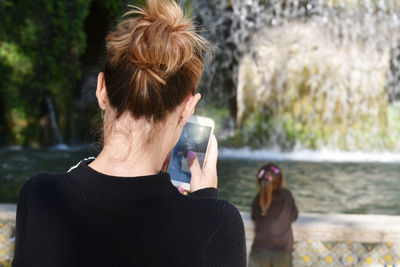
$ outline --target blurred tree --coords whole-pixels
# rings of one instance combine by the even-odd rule
[[[72,93],[80,80],[82,72],[81,56],[84,54],[87,43],[84,23],[93,1],[104,6],[107,13],[108,21],[112,21],[114,17],[122,12],[123,0],[26,0],[0,0],[0,105],[2,109],[0,115],[0,143],[8,145],[27,145],[31,146],[40,145],[41,124],[39,119],[48,113],[49,109],[46,104],[46,96],[50,97],[54,103],[58,123],[63,134],[67,133],[69,118],[73,112],[70,105]],[[99,20],[106,19],[99,16]]]

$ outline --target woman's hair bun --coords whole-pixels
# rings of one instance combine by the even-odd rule
[[[204,61],[203,56],[210,46],[208,42],[196,33],[191,19],[185,16],[182,10],[175,1],[163,0],[147,0],[146,5],[142,7],[128,6],[132,9],[123,16],[134,16],[124,20],[118,24],[116,31],[109,33],[106,39],[107,43],[107,55],[105,67],[105,77],[108,96],[111,104],[117,110],[117,116],[128,110],[135,118],[144,117],[156,121],[164,118],[167,112],[171,111],[177,106],[190,94],[196,90],[202,73]]]

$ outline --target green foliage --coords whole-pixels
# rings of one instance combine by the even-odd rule
[[[184,12],[186,17],[191,18],[193,14],[194,8],[193,10],[193,5],[192,0],[186,0],[184,4]]]
[[[360,8],[360,6],[368,6],[373,9],[382,9],[383,11],[390,12],[398,12],[400,9],[400,2],[396,0],[373,0],[369,1],[349,0],[329,0],[331,1],[326,1],[326,4],[330,6],[337,7],[345,8],[349,10]]]
[[[86,34],[84,30],[84,22],[89,12],[92,0],[40,0],[36,1],[26,0],[13,1],[9,0],[0,0],[0,90],[1,96],[0,105],[4,107],[4,114],[0,121],[4,121],[5,125],[0,124],[0,132],[5,132],[3,143],[10,145],[38,145],[40,132],[39,120],[43,113],[46,95],[50,96],[54,101],[61,130],[65,133],[67,129],[68,119],[68,113],[73,112],[70,107],[72,93],[80,81],[82,72],[81,57],[86,47]],[[103,4],[109,11],[110,17],[116,16],[121,8],[123,1],[115,0],[97,0],[94,4]]]
[[[387,124],[388,122],[387,128],[392,130],[391,131],[389,135],[388,133],[387,139],[388,139],[386,143],[390,148],[395,149],[396,149],[395,144],[397,144],[400,139],[400,104],[398,101],[397,103],[393,103],[389,106],[388,113],[388,117]],[[398,146],[397,149],[399,149]]]
[[[400,115],[398,106],[390,107],[385,87],[385,75],[388,63],[380,65],[376,62],[369,65],[366,59],[363,66],[372,66],[359,79],[350,66],[346,68],[341,64],[331,61],[329,57],[316,56],[318,52],[296,54],[294,51],[284,58],[286,64],[276,64],[283,67],[271,72],[270,80],[259,78],[256,66],[251,60],[245,60],[241,68],[242,90],[240,101],[242,113],[239,119],[240,126],[243,132],[242,137],[243,143],[256,147],[265,146],[279,146],[284,150],[293,148],[299,145],[309,149],[320,149],[326,147],[344,150],[360,150],[369,151],[395,149],[400,132],[397,126],[400,122]],[[321,64],[318,58],[326,58]],[[264,86],[264,81],[268,81],[268,86]],[[336,50],[336,55],[340,55],[340,51]],[[296,61],[295,67],[290,66]],[[270,55],[263,55],[263,59]],[[302,60],[307,57],[307,61]]]
[[[85,21],[93,6],[100,6],[106,10],[107,15],[97,19],[112,22],[126,12],[128,3],[140,6],[144,4],[146,0],[39,0],[35,1],[27,0],[0,0],[0,141],[0,145],[13,145],[36,146],[41,144],[44,129],[43,120],[48,112],[46,101],[46,96],[50,96],[54,104],[58,123],[63,136],[67,136],[71,122],[71,120],[80,121],[84,116],[79,115],[79,110],[74,110],[72,103],[74,95],[78,95],[77,90],[82,78],[82,56],[87,48]],[[190,13],[191,7],[191,0],[186,0],[186,11]],[[80,129],[75,129],[78,133]]]
[[[229,116],[229,112],[226,107],[219,107],[215,104],[209,101],[206,105],[204,101],[199,104],[200,107],[196,113],[201,116],[204,116],[209,117],[213,119],[215,123],[215,130],[213,130],[217,133],[222,130],[224,128],[222,124],[225,121],[230,118]]]
[[[29,58],[23,54],[15,44],[11,43],[4,42],[0,44],[0,59],[4,65],[9,67],[13,70],[13,74],[19,74],[9,78],[11,78],[15,81],[20,80],[21,76],[33,73],[32,72],[32,64]]]

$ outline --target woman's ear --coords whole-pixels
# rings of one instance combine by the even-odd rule
[[[196,94],[192,96],[193,95],[188,96],[185,100],[184,106],[180,117],[183,124],[184,125],[188,120],[190,116],[192,116],[195,110],[195,108],[197,104],[201,98],[201,94],[197,93]]]
[[[99,107],[103,110],[105,110],[108,99],[106,87],[105,82],[104,73],[102,72],[101,71],[98,75],[97,83],[96,96],[98,101]]]

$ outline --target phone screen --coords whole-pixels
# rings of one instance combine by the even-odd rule
[[[186,183],[190,183],[191,175],[187,160],[188,153],[191,149],[194,153],[195,152],[200,164],[202,169],[204,162],[208,144],[212,129],[211,127],[206,126],[187,122],[183,128],[181,136],[173,150],[168,170],[172,179],[178,181]]]

